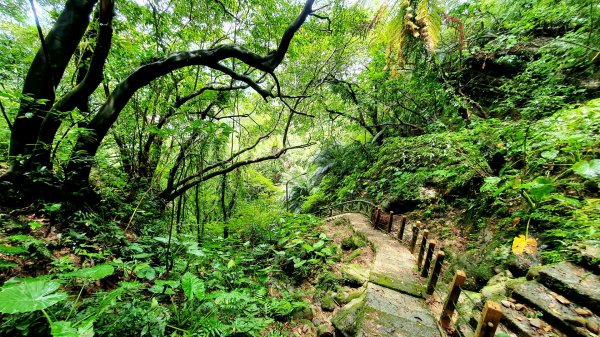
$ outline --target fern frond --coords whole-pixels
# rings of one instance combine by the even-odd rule
[[[441,26],[441,18],[437,11],[434,10],[430,5],[428,0],[422,0],[418,3],[416,21],[421,28],[421,37],[430,53],[434,53],[437,46],[440,40]]]

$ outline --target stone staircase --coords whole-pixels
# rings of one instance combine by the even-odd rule
[[[354,278],[364,277],[365,289],[362,295],[338,310],[331,320],[337,331],[336,336],[351,336],[374,337],[378,336],[413,337],[438,337],[442,336],[436,319],[425,302],[422,280],[417,273],[415,258],[404,245],[391,236],[372,227],[367,217],[359,214],[352,213],[340,215],[348,218],[354,231],[363,235],[372,246],[376,254],[370,270],[362,272],[347,268],[341,272],[352,273]]]
[[[484,301],[491,300],[501,303],[503,317],[495,336],[524,337],[600,337],[600,265],[588,263],[587,268],[568,262],[530,268],[527,277],[514,279],[510,276],[492,282],[479,293],[471,293],[461,297],[458,310],[462,307],[467,320],[457,321],[453,336],[472,337],[478,315],[474,313],[482,308]],[[444,335],[424,301],[423,286],[415,268],[415,258],[403,244],[383,232],[373,228],[367,218],[359,214],[348,213],[331,218],[343,216],[349,219],[355,232],[361,233],[372,245],[376,253],[375,260],[370,270],[353,270],[350,265],[344,272],[366,284],[363,295],[353,300],[337,312],[332,321],[337,331],[336,336],[385,336],[436,337]]]
[[[527,278],[513,280],[507,283],[508,297],[501,301],[504,315],[502,322],[506,327],[508,336],[531,337],[547,336],[572,337],[595,337],[600,336],[599,330],[600,324],[600,277],[587,269],[569,262],[564,262],[557,264],[532,268],[529,272]]]

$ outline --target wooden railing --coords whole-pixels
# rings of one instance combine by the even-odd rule
[[[362,214],[368,217],[372,214],[377,206],[371,202],[367,200],[361,199],[355,199],[330,205],[325,207],[320,208],[316,213],[321,216],[332,216],[349,212],[358,213]]]
[[[408,227],[412,229],[408,234],[407,227],[408,219],[404,216],[398,217],[396,234],[392,233],[394,221],[397,217],[393,212],[385,212],[378,206],[366,200],[351,200],[322,208],[320,214],[324,216],[332,216],[342,213],[353,212],[362,214],[369,218],[372,225],[375,229],[383,230],[408,246],[410,252],[417,255],[417,268],[422,278],[426,278],[427,286],[425,292],[427,296],[435,296],[445,301],[439,321],[440,326],[453,336],[468,337],[490,337],[495,336],[496,330],[502,317],[502,311],[499,303],[488,301],[482,305],[473,300],[462,287],[468,276],[461,270],[457,270],[446,294],[436,288],[442,270],[449,267],[448,263],[444,261],[445,255],[440,245],[429,237],[429,230],[420,228],[416,223]],[[457,310],[461,294],[464,302],[470,301],[473,309],[481,308],[481,314],[479,320],[466,317]]]

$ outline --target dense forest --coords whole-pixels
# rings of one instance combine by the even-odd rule
[[[531,266],[571,261],[600,271],[600,3],[594,0],[385,0],[381,1],[305,0],[37,0],[0,0],[0,336],[329,336],[328,313],[351,300],[338,266],[357,257],[368,245],[359,237],[343,234],[323,221],[330,206],[360,199],[406,217],[443,243],[450,267],[443,277],[449,279],[455,269],[464,269],[470,277],[466,287],[477,292],[499,272],[523,276]]]

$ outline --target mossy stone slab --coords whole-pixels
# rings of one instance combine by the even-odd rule
[[[356,336],[360,325],[364,316],[364,306],[366,299],[366,291],[365,294],[362,296],[353,300],[337,311],[331,319],[331,323],[332,323],[339,335],[346,337],[352,337]]]
[[[421,299],[405,294],[374,284],[370,283],[367,289],[363,321],[360,327],[358,336],[388,336],[405,337],[428,336],[435,337],[442,336],[436,320],[431,313],[427,305]]]
[[[590,337],[590,332],[586,329],[585,324],[588,320],[596,324],[600,324],[600,318],[595,314],[585,317],[580,316],[575,310],[583,308],[575,303],[566,303],[559,301],[560,296],[536,281],[531,281],[518,284],[513,288],[513,297],[526,303],[542,312],[544,319],[570,336],[586,337]],[[574,322],[583,322],[583,324],[574,324]]]
[[[384,337],[415,337],[419,336],[436,337],[442,336],[435,319],[422,299],[374,284],[370,282],[364,295],[352,301],[337,312],[331,320],[337,331],[341,336],[350,337],[358,336],[367,337],[379,336]]]
[[[353,286],[361,286],[368,281],[370,272],[368,268],[360,265],[354,264],[350,264],[346,265],[343,265],[340,270],[341,272],[342,278],[346,284],[347,283]]]
[[[562,262],[539,269],[539,281],[549,288],[582,305],[587,307],[594,312],[600,312],[600,276],[597,275],[581,267],[569,262]]]

